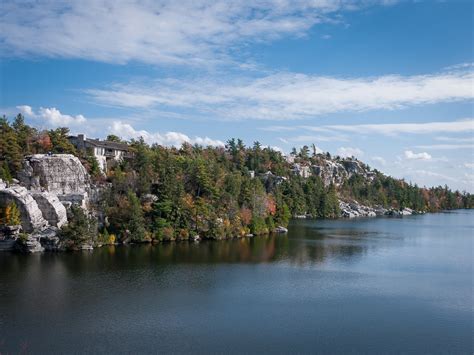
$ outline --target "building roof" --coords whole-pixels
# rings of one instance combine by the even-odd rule
[[[112,149],[118,150],[127,151],[129,150],[128,145],[124,143],[109,141],[105,141],[94,139],[86,138],[86,142],[93,145],[97,147]]]
[[[128,145],[125,143],[111,141],[95,139],[87,138],[86,137],[85,142],[96,147],[111,149],[124,151],[128,151],[129,149]],[[74,139],[75,140],[79,138],[78,136],[71,136],[67,137],[70,139]]]

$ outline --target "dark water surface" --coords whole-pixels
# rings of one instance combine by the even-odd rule
[[[291,225],[288,235],[228,241],[101,248],[91,252],[32,255],[0,254],[0,353],[134,353],[155,352],[244,353],[473,353],[473,242],[474,213],[466,211],[410,217],[328,221],[296,221]]]

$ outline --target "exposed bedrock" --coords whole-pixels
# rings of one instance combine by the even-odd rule
[[[36,154],[25,158],[23,168],[18,177],[22,185],[33,191],[46,191],[57,195],[60,201],[65,202],[77,203],[84,207],[87,205],[90,186],[90,181],[88,173],[78,158],[70,154]]]
[[[67,223],[67,214],[65,206],[64,206],[56,195],[49,192],[33,192],[32,195],[39,207],[42,213],[44,219],[46,219],[51,226],[60,228],[63,225]]]
[[[13,185],[11,186],[0,189],[0,206],[6,206],[12,202],[16,204],[20,212],[22,229],[24,232],[29,233],[46,227],[48,223],[44,218],[41,210],[33,197],[25,187],[17,185]]]

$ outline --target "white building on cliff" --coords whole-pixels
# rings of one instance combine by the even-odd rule
[[[130,156],[129,148],[127,144],[119,142],[87,138],[84,134],[80,134],[77,136],[72,136],[68,137],[69,141],[79,150],[84,151],[90,150],[97,160],[101,170],[105,173],[110,166],[121,161],[125,158]]]

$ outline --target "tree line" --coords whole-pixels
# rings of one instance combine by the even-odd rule
[[[69,130],[65,128],[40,131],[26,124],[23,116],[17,115],[11,124],[6,117],[0,118],[0,178],[10,182],[21,167],[24,155],[49,152],[74,154],[79,157],[90,173],[95,184],[101,188],[103,193],[92,209],[101,222],[98,228],[93,219],[79,209],[72,209],[70,219],[77,219],[63,232],[69,240],[77,233],[93,238],[92,228],[99,231],[99,238],[104,242],[114,239],[133,241],[147,241],[186,240],[198,234],[201,238],[220,239],[242,236],[249,234],[257,235],[272,232],[276,226],[287,226],[291,217],[301,215],[317,218],[335,218],[339,216],[339,199],[354,199],[366,205],[399,208],[407,207],[420,211],[437,211],[442,209],[469,208],[474,207],[474,199],[470,194],[453,191],[446,187],[421,188],[405,181],[387,176],[360,163],[368,171],[372,171],[373,179],[367,179],[357,173],[337,186],[333,184],[325,185],[320,177],[315,175],[305,178],[293,172],[293,167],[281,153],[256,142],[251,146],[246,146],[241,139],[230,139],[224,147],[206,147],[185,143],[179,148],[148,144],[142,139],[133,139],[127,142],[134,158],[124,160],[110,169],[105,176],[101,173],[96,160],[90,152],[78,152],[68,140]],[[294,161],[305,166],[318,165],[322,158],[344,163],[342,157],[331,158],[329,153],[323,155],[305,146],[298,151],[293,151]],[[118,136],[108,136],[109,140],[121,141]]]

